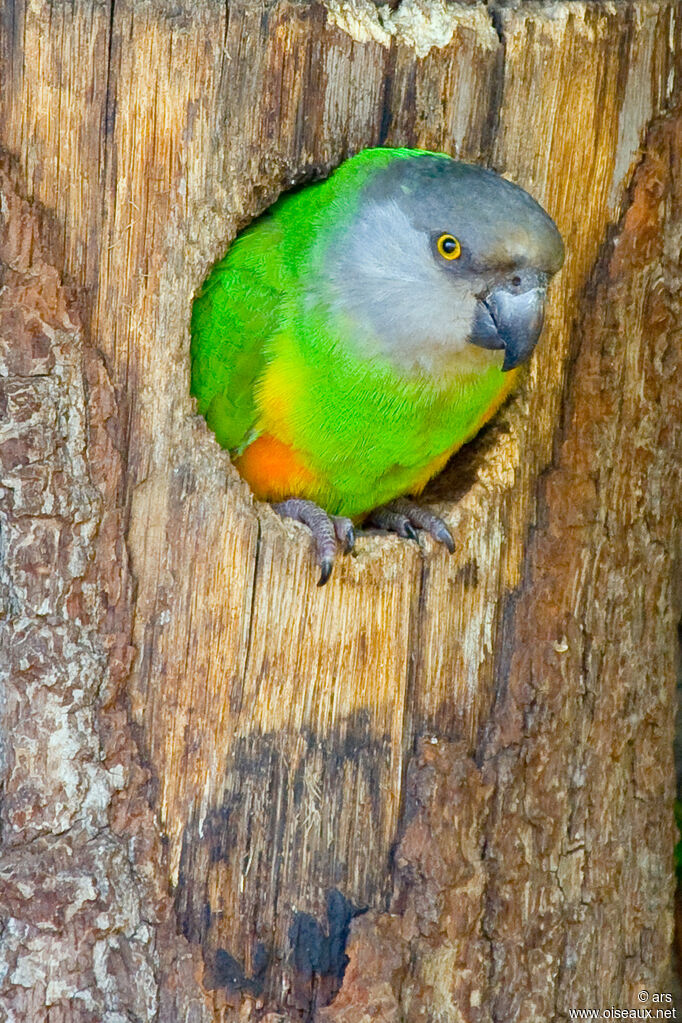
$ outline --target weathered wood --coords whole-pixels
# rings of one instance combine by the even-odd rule
[[[320,1016],[329,1023],[356,1023],[360,1020],[417,1021],[426,1002],[434,1020],[568,1020],[570,1009],[642,1008],[639,992],[670,993],[668,962],[671,919],[669,856],[674,831],[672,817],[661,809],[672,801],[674,635],[679,607],[680,576],[660,567],[673,550],[682,501],[680,452],[667,441],[682,428],[680,329],[682,209],[682,118],[653,130],[627,213],[597,268],[572,345],[574,357],[552,463],[539,486],[539,521],[528,545],[523,582],[507,607],[495,705],[474,761],[452,742],[424,743],[411,768],[403,833],[396,853],[392,912],[365,916],[354,927],[350,967],[339,999]],[[369,1010],[382,1004],[379,1018]]]
[[[116,403],[104,365],[92,346],[84,345],[79,315],[55,268],[45,261],[42,218],[15,194],[8,176],[0,172],[0,463],[2,467],[0,678],[2,685],[3,783],[0,871],[1,964],[0,1013],[2,1020],[109,1021],[121,1007],[140,1019],[209,1019],[194,978],[198,957],[178,936],[165,877],[153,868],[161,859],[161,845],[147,796],[149,778],[129,730],[125,681],[130,669],[130,586],[123,526],[124,466],[114,443]],[[160,964],[156,942],[165,950]]]
[[[658,955],[668,935],[667,723],[672,643],[672,525],[679,389],[662,348],[675,340],[668,305],[642,304],[660,278],[673,294],[677,269],[652,247],[649,232],[678,229],[670,142],[657,141],[663,204],[621,232],[645,250],[608,258],[613,290],[599,284],[608,229],[622,216],[647,127],[677,101],[682,57],[679,2],[521,4],[517,10],[406,0],[394,11],[360,2],[161,5],[139,2],[22,5],[5,0],[0,30],[0,135],[17,189],[47,209],[44,249],[76,288],[86,337],[102,354],[113,388],[108,427],[124,461],[119,504],[135,588],[113,632],[118,649],[135,651],[126,690],[139,753],[154,775],[152,802],[168,845],[161,878],[171,883],[180,927],[204,956],[206,993],[187,994],[226,1020],[235,1005],[286,1004],[297,1018],[332,995],[343,967],[342,935],[353,907],[385,908],[391,887],[390,854],[399,826],[406,760],[421,735],[457,740],[442,769],[468,781],[476,838],[461,862],[477,858],[485,821],[486,860],[475,867],[471,914],[453,954],[435,938],[415,986],[412,1013],[435,976],[475,960],[484,987],[456,983],[435,1019],[559,1019],[575,976],[584,976],[586,998],[611,969],[635,971],[617,990],[624,997],[659,974],[652,954],[632,951],[640,931]],[[192,294],[238,229],[293,183],[324,172],[351,152],[376,143],[420,145],[490,164],[528,188],[555,217],[567,243],[567,264],[552,288],[549,322],[521,393],[429,491],[457,538],[456,555],[392,538],[365,537],[319,591],[307,532],[255,504],[189,399],[188,328]],[[599,863],[604,871],[620,857],[635,892],[658,883],[658,924],[636,920],[599,963],[568,952],[597,917],[572,920],[583,896],[605,906],[604,920],[623,912],[625,895],[576,865],[586,840],[573,833],[586,798],[618,836]],[[627,762],[616,718],[606,714],[587,769],[593,689],[609,708],[625,697],[636,763],[647,754],[644,721],[663,773]],[[633,442],[645,429],[660,453],[653,478],[633,475],[618,428]],[[633,630],[644,612],[649,618],[619,669],[596,649],[612,640],[602,623]],[[624,781],[659,823],[635,832],[647,855],[638,859],[628,808],[610,790]],[[594,350],[600,307],[611,315],[598,337],[624,336],[617,358],[600,360]],[[600,443],[578,437],[598,411],[608,426]],[[553,941],[532,937],[547,894]],[[660,692],[650,676],[635,686],[647,661],[660,664]],[[167,963],[157,981],[166,990],[183,986]],[[560,807],[543,790],[550,761]],[[191,954],[172,942],[167,962]],[[42,553],[57,580],[64,566]],[[597,637],[590,651],[580,637],[586,628]],[[573,434],[566,417],[581,407]],[[89,397],[95,419],[102,396]]]

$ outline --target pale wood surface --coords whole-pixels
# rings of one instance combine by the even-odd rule
[[[598,265],[589,304],[576,327],[572,348],[575,355],[550,468],[539,483],[538,522],[529,539],[522,585],[506,608],[496,700],[473,763],[456,743],[424,741],[411,765],[399,845],[395,855],[390,912],[369,914],[353,924],[349,967],[340,996],[320,1017],[328,1023],[354,1023],[375,1018],[416,1023],[425,1003],[435,1020],[563,1020],[579,1009],[638,1009],[651,998],[651,1009],[670,1010],[671,981],[666,972],[670,928],[669,861],[673,825],[664,809],[672,796],[671,760],[675,630],[682,581],[678,567],[661,569],[671,552],[680,561],[682,396],[678,382],[682,360],[680,249],[682,234],[681,118],[652,129],[627,213]]]
[[[595,302],[588,285],[610,229],[623,212],[647,126],[677,99],[681,66],[680,7],[678,2],[522,4],[518,10],[406,1],[394,12],[359,3],[187,5],[5,2],[1,42],[0,143],[8,154],[18,190],[47,209],[46,250],[77,290],[86,336],[102,354],[113,388],[112,436],[124,459],[123,515],[134,584],[129,641],[135,651],[126,693],[141,756],[153,775],[152,803],[167,841],[166,875],[175,894],[180,925],[192,944],[201,943],[218,1014],[259,985],[226,985],[214,957],[224,948],[252,979],[262,943],[271,955],[264,993],[306,1007],[314,995],[293,967],[290,927],[303,912],[326,924],[326,900],[333,889],[358,907],[384,907],[392,885],[389,861],[404,798],[404,767],[417,737],[428,733],[461,740],[460,755],[481,754],[481,738],[518,648],[536,640],[506,627],[516,587],[533,587],[527,540],[538,519],[539,482],[560,439],[577,321]],[[567,243],[567,264],[552,287],[549,321],[524,386],[489,431],[454,462],[428,495],[450,524],[458,547],[453,558],[431,545],[367,536],[319,591],[307,533],[256,504],[195,411],[189,396],[188,327],[192,294],[237,230],[293,183],[327,170],[351,152],[375,143],[419,145],[492,165],[532,191],[556,219]],[[647,637],[662,659],[663,692],[669,683],[669,613],[649,595],[671,575],[670,525],[653,581],[633,577],[634,596],[664,623]],[[640,393],[656,352],[630,342],[630,325],[643,311],[628,306],[620,330],[632,358],[611,386],[632,397]],[[549,619],[550,640],[561,646],[602,606],[595,591]],[[546,784],[515,767],[521,782],[499,774],[498,793]],[[568,691],[581,687],[582,667],[572,661],[561,677]],[[494,1018],[546,1019],[529,1003]],[[594,485],[591,462],[576,469],[575,492]],[[587,565],[602,549],[591,535],[579,538]],[[677,438],[672,433],[659,441],[671,466]],[[570,738],[573,716],[545,725]],[[603,570],[610,579],[621,557],[611,550]],[[671,467],[659,483],[662,496],[673,494]],[[613,479],[635,486],[616,458]],[[652,727],[663,727],[668,710],[656,705]],[[659,733],[654,746],[666,758],[667,734]],[[617,427],[619,410],[609,406],[602,414]],[[566,759],[554,765],[566,791]],[[501,872],[517,869],[507,848]],[[567,870],[557,845],[554,872]],[[533,821],[542,834],[549,810]],[[633,431],[638,413],[621,420]]]

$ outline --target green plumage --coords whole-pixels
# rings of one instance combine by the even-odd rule
[[[235,241],[226,256],[216,264],[197,296],[193,306],[191,328],[192,392],[197,398],[199,411],[203,414],[221,446],[233,452],[239,451],[256,425],[255,385],[264,368],[268,340],[276,334],[279,325],[278,310],[286,284],[281,258],[282,232],[274,217],[265,216]]]
[[[350,200],[370,173],[400,155],[408,155],[412,151],[367,150],[341,166],[332,177],[281,198],[234,241],[225,257],[216,264],[194,300],[191,325],[192,393],[197,399],[199,412],[205,416],[220,445],[235,453],[253,433],[258,419],[254,390],[268,358],[272,356],[275,334],[287,327],[287,317],[296,317],[305,279],[315,270],[308,262],[310,247],[319,231],[326,232],[336,217],[338,230],[349,212]]]
[[[391,358],[362,350],[370,341],[358,340],[356,321],[328,300],[322,280],[336,247],[347,233],[378,174],[398,161],[452,160],[415,150],[368,150],[341,165],[328,179],[285,196],[238,237],[224,258],[213,269],[194,301],[191,326],[192,392],[220,444],[238,458],[261,433],[277,439],[291,448],[308,473],[305,484],[291,480],[296,493],[286,493],[286,481],[276,480],[270,489],[246,469],[242,470],[258,496],[272,501],[298,495],[315,501],[331,513],[357,517],[400,494],[421,490],[429,474],[429,466],[468,439],[508,390],[512,374],[501,373],[501,357],[466,344],[461,366],[454,357],[446,373],[416,371]],[[472,363],[471,349],[481,357]]]

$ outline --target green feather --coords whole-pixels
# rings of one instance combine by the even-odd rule
[[[281,229],[273,218],[265,216],[236,240],[226,256],[216,264],[195,298],[191,323],[192,393],[197,399],[199,408],[222,446],[231,450],[238,449],[254,429],[257,417],[254,395],[255,384],[263,368],[267,341],[277,328],[277,311],[282,289],[278,253],[281,247]]]
[[[333,222],[338,231],[352,211],[347,197],[360,194],[361,185],[369,176],[395,160],[421,152],[404,149],[367,149],[342,165],[328,179],[284,196],[234,240],[226,256],[216,263],[194,299],[191,322],[191,391],[221,446],[237,454],[255,436],[258,413],[255,402],[255,389],[265,367],[272,339],[283,324],[282,304],[296,295],[311,269],[307,263],[310,247],[320,231]]]
[[[239,455],[259,432],[258,386],[269,364],[296,365],[297,387],[292,395],[291,428],[296,447],[321,485],[313,497],[331,513],[358,516],[409,490],[419,471],[440,454],[468,438],[483,413],[508,380],[498,368],[443,384],[399,375],[391,366],[354,357],[348,339],[350,328],[342,322],[330,322],[325,308],[312,308],[306,298],[306,282],[315,272],[322,237],[328,245],[331,232],[343,231],[369,178],[394,160],[424,155],[420,150],[368,149],[340,166],[328,179],[286,195],[236,239],[227,254],[213,269],[194,301],[191,326],[192,392],[221,446]]]

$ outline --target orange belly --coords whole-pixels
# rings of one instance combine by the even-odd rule
[[[314,489],[315,477],[302,462],[300,454],[291,447],[269,434],[265,433],[254,440],[240,456],[234,459],[234,465],[249,484],[254,494],[258,499],[266,501],[279,501],[293,496],[304,497]]]
[[[255,496],[260,500],[276,502],[292,497],[306,498],[323,504],[330,497],[329,489],[324,480],[312,472],[304,463],[302,453],[269,433],[265,432],[255,439],[242,454],[234,459],[234,465],[249,484]],[[437,456],[415,474],[412,484],[403,491],[418,497],[429,481],[443,469],[450,457],[480,429],[494,414],[507,397],[518,371],[511,371],[504,387],[481,415],[465,438]]]

